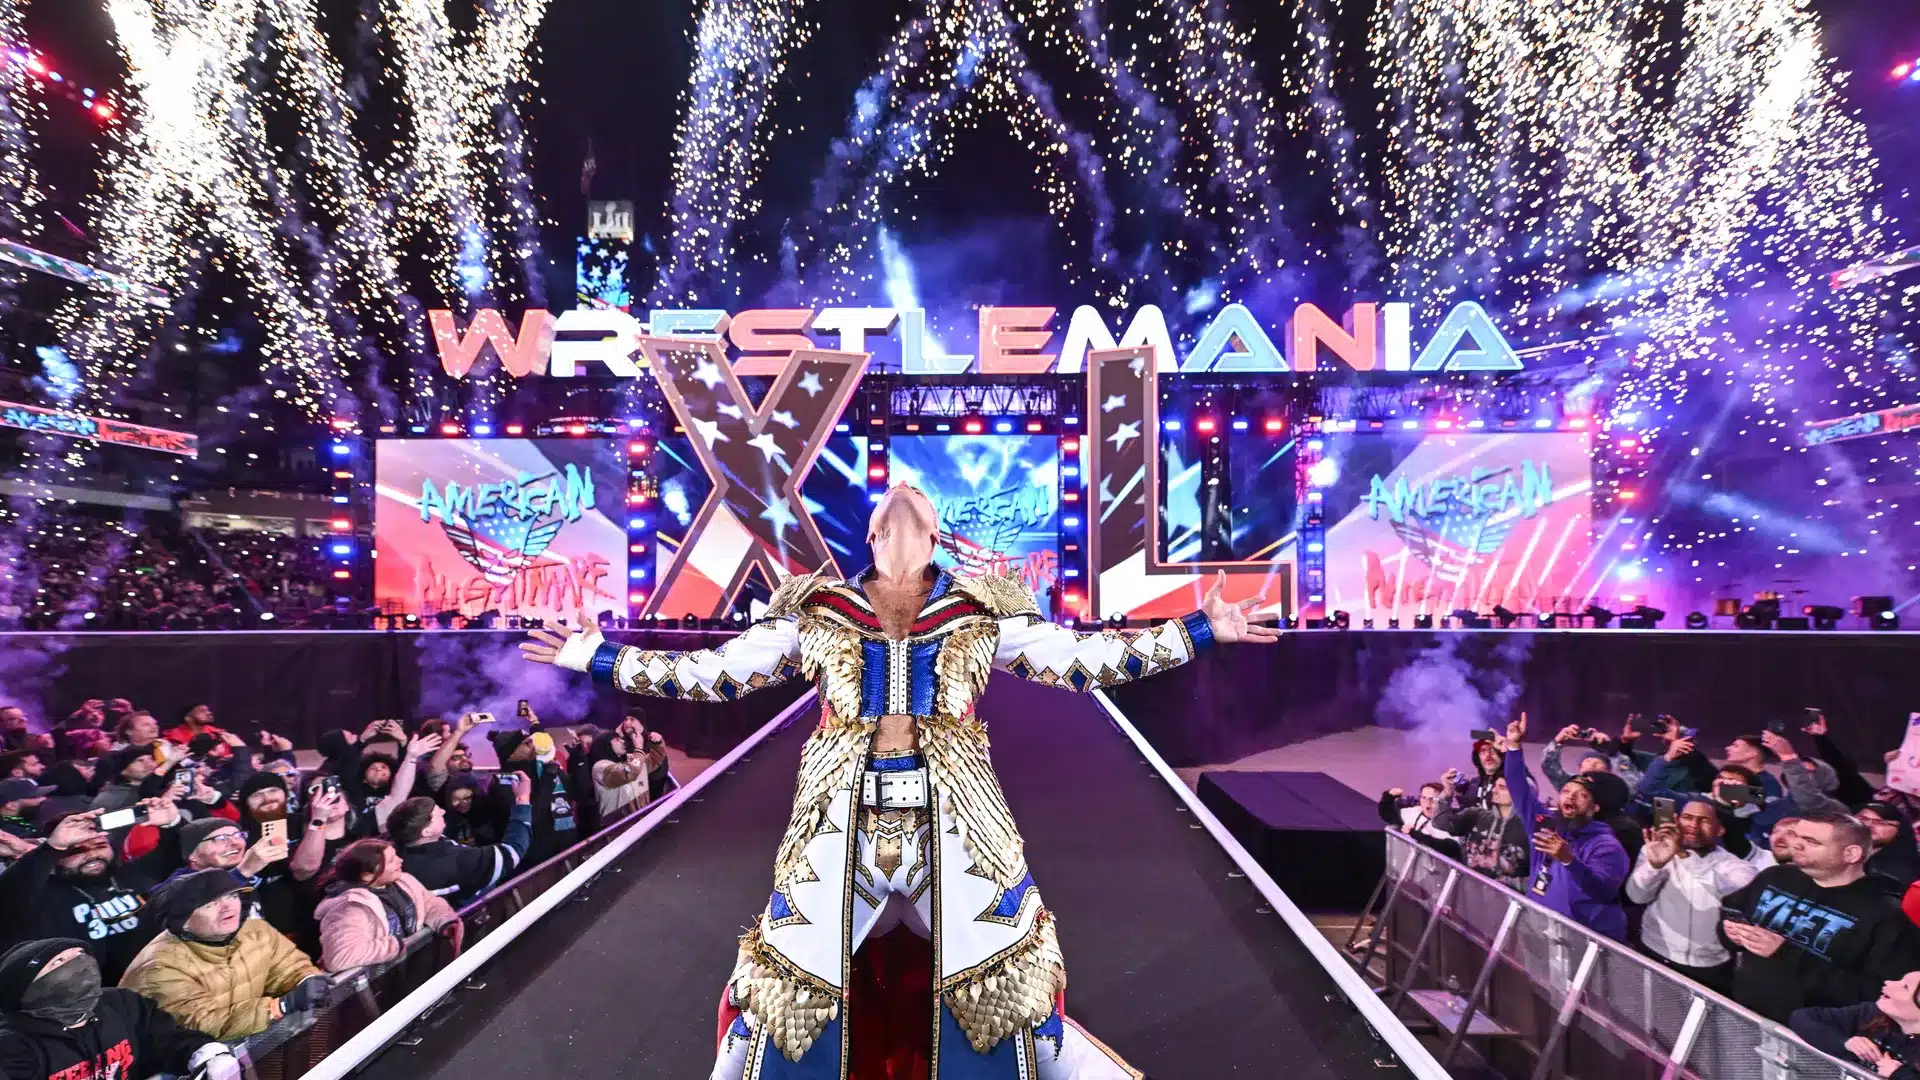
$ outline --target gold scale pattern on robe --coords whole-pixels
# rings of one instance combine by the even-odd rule
[[[927,763],[930,785],[952,818],[973,864],[968,872],[1010,889],[1025,877],[1024,845],[992,769],[986,728],[970,711],[988,681],[998,636],[997,619],[1037,611],[1030,592],[1014,579],[983,575],[954,583],[994,613],[949,632],[935,660],[937,715],[919,721],[920,750]],[[806,597],[829,582],[817,575],[804,575],[786,581],[769,604],[769,617],[797,616],[802,676],[816,681],[830,716],[804,747],[793,812],[775,861],[775,888],[817,879],[803,851],[823,825],[834,793],[852,788],[876,727],[873,719],[861,719],[861,636],[846,626],[805,612]],[[1042,909],[1029,933],[1007,950],[945,980],[938,989],[974,1048],[984,1053],[1006,1037],[1045,1021],[1066,978],[1051,914]],[[733,983],[738,1001],[768,1033],[784,1057],[797,1062],[838,1012],[839,993],[789,964],[764,941],[757,926],[743,937]]]

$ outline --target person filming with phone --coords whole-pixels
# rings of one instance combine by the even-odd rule
[[[1645,842],[1624,890],[1630,902],[1647,905],[1641,932],[1641,950],[1669,967],[1724,995],[1731,990],[1734,958],[1718,935],[1723,897],[1752,882],[1758,869],[1719,845],[1723,830],[1716,807],[1698,798],[1679,806],[1663,798],[1654,807],[1656,825],[1646,832]]]
[[[1874,1000],[1886,981],[1896,980],[1920,966],[1915,927],[1879,885],[1867,879],[1865,865],[1871,845],[1870,831],[1855,817],[1822,811],[1804,816],[1794,826],[1793,865],[1763,869],[1748,885],[1728,895],[1722,910],[1721,937],[1737,955],[1732,997],[1743,1005],[1777,1022],[1786,1022],[1795,1010],[1811,1006],[1838,1007]]]
[[[1508,725],[1504,773],[1516,814],[1532,824],[1533,853],[1529,866],[1528,897],[1596,932],[1619,941],[1626,940],[1628,924],[1618,895],[1631,867],[1628,855],[1611,828],[1595,818],[1599,808],[1588,776],[1573,776],[1560,790],[1551,809],[1534,792],[1529,782],[1529,769],[1521,746],[1527,724],[1523,716]]]
[[[170,839],[139,859],[122,862],[111,836],[141,822],[168,831],[179,823],[178,809],[166,799],[149,799],[118,811],[88,810],[81,799],[54,797],[41,804],[41,819],[48,840],[0,876],[0,950],[27,941],[49,938],[72,938],[86,942],[105,980],[115,983],[155,931],[139,917],[150,892],[184,861],[181,845]]]

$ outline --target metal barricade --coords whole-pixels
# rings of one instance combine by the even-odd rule
[[[388,963],[359,970],[351,980],[337,985],[328,1003],[313,1012],[289,1016],[246,1040],[238,1049],[250,1080],[296,1080],[390,1006],[405,997],[446,965],[453,955],[445,940],[430,933],[415,938],[402,956]],[[465,943],[470,946],[663,803],[657,801],[610,822],[592,836],[509,879],[459,910],[466,927]]]
[[[1498,1072],[1512,1077],[1641,1077],[1668,1080],[1848,1080],[1876,1075],[1816,1051],[1783,1026],[1765,1019],[1621,944],[1598,935],[1394,830],[1386,830],[1387,870],[1348,942],[1355,965],[1398,1013],[1431,1022],[1444,1047],[1438,1060],[1448,1066],[1467,1048]],[[1364,948],[1359,946],[1368,915],[1375,919]]]

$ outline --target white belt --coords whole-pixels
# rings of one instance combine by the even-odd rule
[[[865,771],[862,780],[861,805],[883,810],[919,808],[928,806],[927,770],[923,767],[914,770]]]

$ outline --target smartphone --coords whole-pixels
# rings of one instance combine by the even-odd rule
[[[1723,798],[1730,804],[1734,806],[1742,806],[1752,802],[1754,798],[1754,790],[1752,786],[1744,784],[1725,784],[1720,786],[1719,791]]]
[[[1678,730],[1679,738],[1690,740],[1696,740],[1698,736],[1698,729],[1694,727],[1680,727]]]
[[[1553,816],[1547,813],[1541,813],[1536,815],[1533,822],[1535,831],[1550,830],[1554,828],[1554,821]]]
[[[284,843],[288,836],[286,819],[282,818],[273,818],[269,819],[259,819],[261,827],[261,837],[263,841],[274,841]]]
[[[1723,905],[1721,911],[1723,920],[1728,922],[1745,923],[1750,923],[1751,920],[1747,913],[1737,907],[1730,905]]]
[[[1653,816],[1654,824],[1656,828],[1667,825],[1675,824],[1676,818],[1676,810],[1675,799],[1660,797],[1653,800],[1654,811]]]
[[[150,810],[142,804],[104,814],[96,820],[101,831],[110,831],[129,827],[147,822]]]
[[[477,712],[473,714],[475,724],[488,724],[495,723],[496,719],[494,715],[488,712]]]
[[[1490,729],[1474,729],[1469,732],[1470,738],[1474,741],[1493,741],[1498,737],[1496,732]]]
[[[517,706],[517,716],[524,718],[531,715],[531,709],[528,699],[519,699]]]
[[[1775,734],[1783,736],[1788,735],[1788,725],[1785,720],[1776,718],[1767,722],[1766,726],[1766,730]]]

